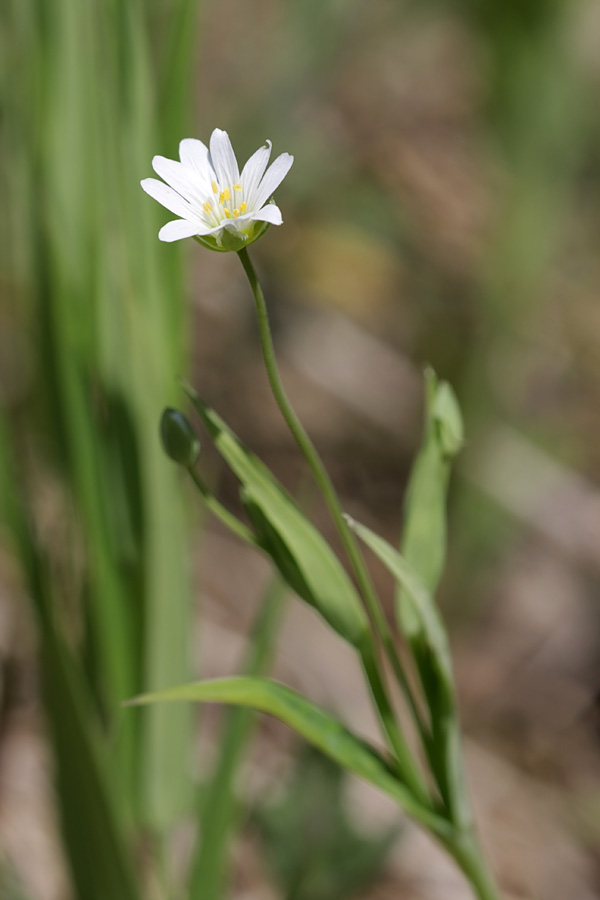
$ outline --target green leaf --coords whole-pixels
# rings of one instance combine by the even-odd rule
[[[436,609],[433,598],[445,565],[447,537],[447,494],[452,460],[463,444],[463,425],[459,406],[451,387],[445,382],[440,383],[432,369],[425,372],[426,386],[426,417],[424,442],[413,467],[407,493],[402,549],[407,564],[418,576],[428,594],[432,608]],[[442,796],[454,819],[466,816],[458,718],[451,682],[446,673],[441,673],[435,657],[430,653],[427,634],[414,610],[410,595],[405,587],[399,586],[396,595],[397,617],[411,647],[429,708],[431,730],[428,757]]]
[[[440,447],[446,457],[452,458],[461,450],[464,440],[464,432],[461,412],[454,392],[448,382],[441,382],[436,395],[433,410],[433,416],[438,432]]]
[[[42,631],[42,651],[45,692],[57,767],[56,773],[62,823],[68,854],[80,900],[140,900],[132,865],[132,848],[125,840],[125,831],[117,816],[108,767],[108,760],[100,736],[93,727],[92,710],[84,695],[82,677],[60,637],[46,624]]]
[[[402,551],[407,562],[419,575],[426,588],[433,594],[437,587],[445,565],[447,534],[446,517],[446,498],[452,457],[461,448],[463,438],[462,421],[458,404],[450,386],[442,381],[440,385],[432,369],[426,372],[426,425],[424,442],[413,467],[407,492]],[[400,586],[396,594],[396,613],[403,633],[413,643],[419,636],[420,626],[412,611],[412,604]]]
[[[0,416],[0,484],[3,503],[3,520],[9,528],[26,577],[38,624],[42,667],[41,679],[56,768],[57,794],[67,854],[79,900],[140,900],[132,864],[132,855],[117,803],[116,782],[110,780],[106,744],[99,729],[94,706],[87,692],[84,674],[57,628],[55,616],[56,602],[50,591],[49,568],[33,536],[19,489],[5,421]]]
[[[217,702],[250,707],[278,718],[339,765],[393,797],[416,821],[443,839],[452,833],[447,822],[418,802],[404,784],[397,778],[384,758],[371,746],[354,735],[339,721],[306,698],[281,683],[262,678],[230,678],[199,682],[133,698],[128,705],[168,702]]]
[[[227,894],[227,885],[230,868],[230,846],[241,814],[240,802],[236,794],[236,775],[251,738],[256,717],[249,708],[230,709],[219,745],[218,759],[200,815],[200,835],[197,852],[192,863],[189,894],[191,900],[222,900]],[[258,676],[267,670],[273,653],[275,638],[282,614],[285,586],[277,577],[267,591],[251,637],[248,656],[244,670],[249,676]]]
[[[176,0],[170,5],[169,32],[164,55],[165,60],[162,72],[160,98],[161,131],[170,141],[173,154],[176,150],[178,141],[186,134],[190,134],[190,125],[194,80],[194,66],[197,61],[198,25],[200,6],[199,0]]]
[[[388,569],[405,592],[406,602],[411,604],[411,617],[419,624],[418,636],[413,639],[413,648],[430,712],[432,737],[429,747],[429,758],[442,795],[453,821],[466,828],[470,824],[471,816],[468,804],[462,762],[458,716],[455,699],[451,657],[444,626],[433,598],[416,573],[398,551],[382,538],[358,523],[348,519],[352,528]]]
[[[368,621],[359,597],[343,567],[320,533],[304,516],[293,499],[281,486],[262,462],[247,449],[214,410],[207,406],[190,386],[183,386],[201,417],[217,448],[242,484],[242,498],[261,544],[292,589],[303,599],[314,607],[339,635],[355,646],[360,646],[368,629]]]
[[[443,679],[449,691],[452,691],[453,681],[451,659],[445,629],[435,602],[417,574],[397,550],[384,539],[351,518],[347,517],[350,526],[383,563],[404,590],[411,605],[412,616],[419,624],[420,631]]]

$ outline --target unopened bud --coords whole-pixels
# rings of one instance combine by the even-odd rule
[[[199,456],[201,447],[200,442],[189,420],[180,412],[171,408],[166,408],[163,412],[160,425],[160,431],[163,447],[167,455],[175,462],[187,468],[193,467]]]

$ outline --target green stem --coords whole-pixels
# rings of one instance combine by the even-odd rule
[[[228,528],[241,539],[246,543],[256,548],[260,548],[251,530],[216,499],[210,492],[198,474],[191,467],[187,470],[203,498],[207,508]]]
[[[380,673],[377,658],[376,646],[370,633],[368,638],[360,649],[362,663],[371,691],[379,712],[380,718],[396,757],[398,774],[411,789],[416,798],[428,808],[432,808],[428,791],[412,753],[402,734],[388,696],[387,690]]]
[[[470,884],[476,897],[480,900],[500,900],[500,894],[494,878],[486,862],[474,831],[470,830],[461,833],[455,838],[443,842],[446,849],[453,857],[463,872]]]
[[[418,715],[418,711],[396,654],[391,633],[372,584],[371,579],[355,538],[345,519],[339,498],[327,471],[313,443],[297,416],[285,392],[279,372],[270,328],[266,302],[256,272],[245,247],[238,254],[248,279],[255,302],[261,347],[271,390],[288,427],[305,458],[319,487],[342,540],[368,611],[377,630],[383,638],[386,650],[391,657],[395,673],[401,672],[401,685],[409,693],[413,714]],[[380,675],[375,655],[371,654],[365,668],[386,732],[402,766],[404,776],[419,798],[429,805],[430,801],[428,790],[397,724],[384,682]]]
[[[367,570],[354,537],[344,517],[336,491],[312,441],[297,416],[285,392],[278,369],[272,338],[265,299],[254,268],[246,249],[242,249],[238,254],[248,278],[255,302],[260,339],[267,374],[272,391],[283,417],[306,460],[322,493],[344,545],[361,590],[374,618],[379,617],[379,605]]]

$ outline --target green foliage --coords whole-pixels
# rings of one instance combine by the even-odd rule
[[[236,777],[241,760],[248,749],[254,728],[255,717],[249,709],[240,708],[229,711],[220,742],[218,758],[199,817],[200,831],[195,857],[192,861],[189,892],[190,900],[222,900],[226,895],[230,869],[230,847],[243,809],[236,792]],[[282,583],[278,578],[267,590],[262,607],[251,635],[247,658],[244,670],[249,677],[261,676],[268,668],[274,649],[274,643],[282,613],[284,596]]]
[[[397,577],[396,610],[399,624],[410,645],[427,701],[431,734],[428,743],[428,755],[440,792],[451,815],[455,820],[468,823],[471,816],[465,804],[464,778],[460,758],[458,714],[453,694],[453,683],[445,634],[433,598],[441,577],[446,557],[446,502],[451,465],[463,442],[463,428],[460,410],[452,389],[445,381],[440,383],[430,369],[426,374],[426,415],[424,440],[411,472],[406,502],[402,547],[404,559],[379,542],[377,547],[370,545]],[[429,611],[434,634],[417,612],[413,603],[418,594]],[[441,672],[441,660],[445,660],[445,672]],[[431,644],[437,633],[437,647]]]
[[[341,722],[309,700],[281,683],[262,678],[247,677],[210,680],[181,686],[140,696],[129,701],[129,705],[188,702],[216,702],[250,707],[278,718],[311,744],[338,764],[394,798],[414,819],[442,838],[450,835],[451,830],[443,819],[420,804],[397,776],[383,756],[367,743],[350,732]]]
[[[110,778],[108,749],[102,738],[81,669],[57,627],[55,599],[50,589],[48,564],[36,546],[18,491],[18,481],[4,423],[0,420],[0,483],[3,498],[2,513],[3,523],[9,526],[34,605],[41,643],[41,672],[51,736],[53,744],[64,834],[78,896],[91,900],[102,900],[108,896],[117,900],[140,900],[132,863],[132,845],[126,830],[118,779]]]
[[[318,531],[301,512],[296,504],[260,460],[244,447],[220,417],[206,405],[191,387],[186,386],[186,390],[217,448],[241,483],[243,501],[260,543],[291,588],[303,599],[317,610],[336,632],[352,644],[360,646],[368,629],[367,619],[356,591],[336,556]]]
[[[161,140],[179,139],[187,100],[171,107],[169,125],[177,134],[163,135],[158,98],[164,81],[172,87],[188,77],[195,49],[192,32],[186,32],[187,49],[175,57],[151,45],[152,4],[118,2],[91,4],[60,0],[50,5],[31,0],[8,0],[0,14],[12,75],[0,80],[3,115],[1,137],[7,189],[3,222],[11,225],[1,248],[2,282],[8,302],[2,314],[25,343],[15,362],[16,393],[9,392],[3,441],[5,454],[19,460],[14,505],[27,508],[27,524],[17,541],[37,611],[46,711],[56,759],[58,801],[66,852],[79,900],[134,898],[133,839],[143,828],[167,838],[170,825],[189,807],[191,793],[187,769],[191,710],[155,708],[139,717],[122,716],[121,701],[135,691],[189,678],[188,653],[190,602],[185,556],[185,515],[178,474],[161,452],[156,426],[161,411],[176,390],[174,375],[184,367],[184,311],[180,253],[156,254],[158,219],[139,185]],[[76,538],[71,544],[38,527],[36,486],[41,473],[60,488],[60,525]],[[172,26],[184,5],[186,29],[192,24],[197,1],[174,6]],[[154,52],[165,60],[160,80],[155,78]]]
[[[471,818],[463,775],[460,745],[458,715],[455,701],[451,659],[445,630],[434,599],[417,574],[395,548],[382,538],[358,523],[351,521],[352,527],[392,574],[405,593],[405,603],[410,603],[410,621],[416,623],[416,629],[407,635],[418,668],[429,713],[431,736],[426,748],[434,776],[451,820],[460,828],[470,828]]]
[[[426,588],[433,594],[437,587],[445,564],[446,550],[446,498],[452,459],[461,448],[463,439],[461,415],[454,395],[448,383],[439,383],[434,373],[430,369],[426,373],[426,416],[424,440],[411,472],[405,504],[405,521],[402,544],[403,554],[407,562],[419,575]],[[396,613],[403,632],[410,640],[418,637],[420,626],[412,611],[412,602],[408,592],[400,587],[396,593]]]
[[[267,858],[281,888],[283,900],[345,900],[363,892],[377,879],[384,865],[386,857],[401,831],[398,825],[371,838],[357,832],[345,808],[345,788],[347,779],[344,771],[316,750],[308,747],[300,755],[289,783],[274,802],[260,805],[252,814],[267,853]]]

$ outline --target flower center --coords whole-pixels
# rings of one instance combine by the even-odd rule
[[[214,202],[207,200],[203,204],[203,209],[212,224],[217,225],[221,224],[225,219],[236,219],[247,212],[247,203],[244,198],[244,188],[241,183],[237,183],[230,186],[225,186],[220,190],[218,184],[213,180],[211,185],[214,196]]]

